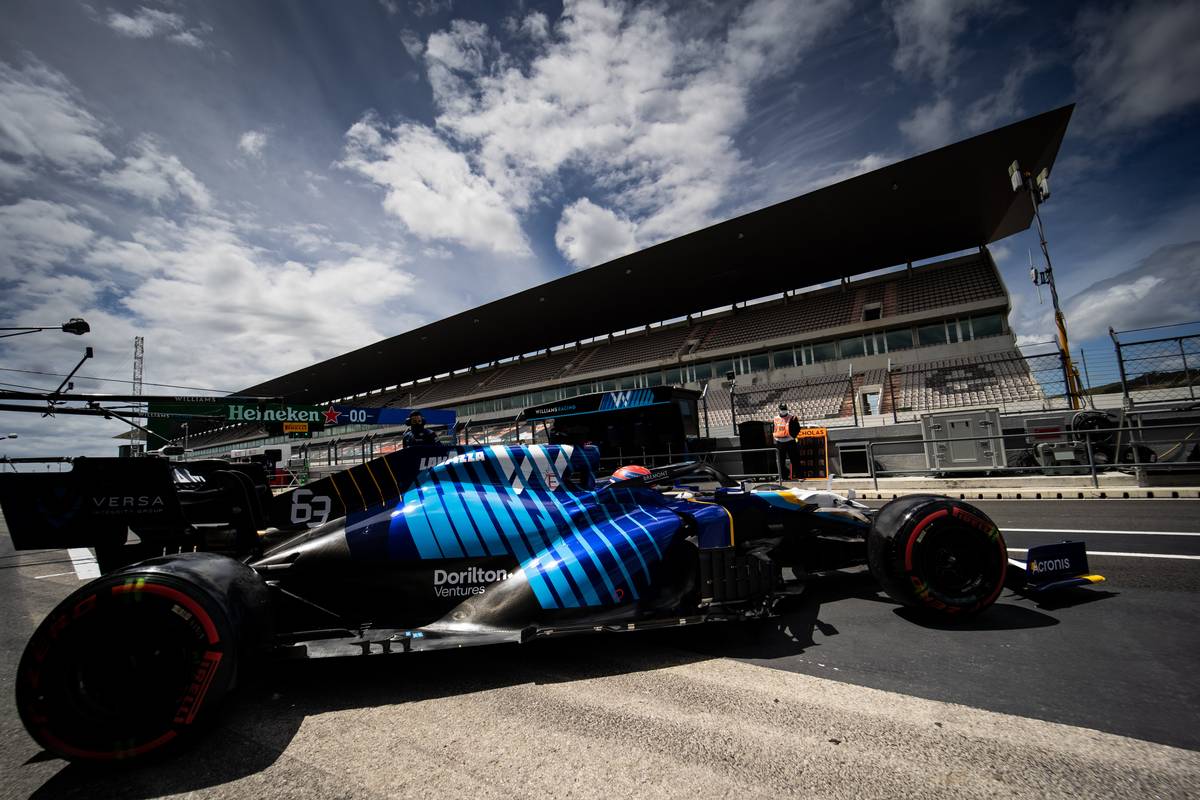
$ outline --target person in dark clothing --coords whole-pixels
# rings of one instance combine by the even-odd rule
[[[407,448],[411,446],[437,444],[437,438],[433,431],[426,428],[423,416],[420,411],[414,410],[409,416],[407,422],[409,428],[402,437],[402,447]]]
[[[797,437],[802,429],[798,418],[790,414],[786,404],[779,404],[779,415],[773,420],[773,439],[777,452],[779,475],[781,481],[794,477],[799,473]],[[791,470],[785,470],[785,461],[787,461]]]

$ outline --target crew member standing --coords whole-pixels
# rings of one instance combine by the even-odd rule
[[[426,428],[423,416],[419,410],[413,410],[406,421],[410,428],[402,436],[402,447],[406,448],[418,445],[429,445],[437,443],[437,438],[433,431]]]
[[[773,438],[777,453],[779,476],[781,481],[794,477],[797,472],[798,463],[797,440],[801,427],[799,420],[788,412],[787,404],[779,404],[779,415],[774,419],[773,428]],[[785,460],[789,462],[789,471],[785,473]]]

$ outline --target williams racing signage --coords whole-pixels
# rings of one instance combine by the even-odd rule
[[[562,400],[552,404],[525,409],[520,416],[521,421],[531,421],[610,411],[618,411],[666,404],[672,401],[672,387],[655,387],[647,388],[612,391],[579,396]]]

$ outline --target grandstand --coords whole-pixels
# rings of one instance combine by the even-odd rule
[[[1070,114],[1069,107],[939,150],[572,275],[248,389],[243,394],[298,396],[359,406],[452,408],[481,435],[515,436],[514,418],[523,408],[592,392],[670,385],[706,390],[703,435],[712,438],[733,437],[737,421],[770,418],[783,401],[808,422],[830,427],[897,422],[945,408],[1047,409],[1055,396],[1056,364],[1023,359],[1008,324],[1009,296],[986,244],[1028,227],[1031,217],[1012,192],[1002,168],[994,175],[963,166],[989,147],[988,163],[1021,157],[1022,163],[1051,165]],[[252,426],[229,426],[192,438],[203,454],[263,435]],[[811,243],[800,262],[791,241],[802,232]],[[786,223],[815,216],[822,224],[799,232]],[[900,266],[859,279],[849,277],[898,262]],[[863,227],[873,212],[880,221],[876,236]],[[763,264],[744,268],[746,253],[760,256]],[[851,218],[840,228],[831,207]],[[894,197],[902,185],[921,195]],[[398,365],[390,373],[379,370],[380,362]],[[353,426],[339,426],[336,433],[353,433]]]
[[[362,406],[445,407],[498,434],[523,407],[598,391],[668,385],[707,389],[707,435],[712,438],[733,436],[736,420],[772,418],[780,402],[787,402],[803,420],[829,427],[950,408],[981,407],[1044,408],[1046,399],[1026,360],[1017,352],[1007,322],[1009,299],[989,251],[982,247],[977,253],[887,273],[867,279],[713,311],[669,324],[659,324],[581,344],[368,394],[353,402]],[[226,444],[232,439],[226,430],[201,444]],[[248,426],[241,429],[247,438],[262,434]],[[737,381],[730,401],[729,372]]]

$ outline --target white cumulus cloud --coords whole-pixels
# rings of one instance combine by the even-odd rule
[[[425,126],[404,124],[389,128],[373,117],[366,117],[347,132],[347,149],[342,165],[364,175],[385,189],[384,208],[401,220],[411,233],[422,239],[447,239],[473,248],[505,254],[525,255],[530,250],[516,214],[488,178],[477,173],[464,155],[456,151]]]
[[[34,165],[43,161],[63,171],[76,172],[111,162],[115,157],[101,140],[102,125],[82,104],[75,89],[62,74],[38,63],[29,64],[20,70],[0,61],[0,152],[15,160],[5,168],[9,176],[16,178],[29,173],[20,163]]]
[[[265,132],[252,130],[246,132],[241,135],[238,141],[238,148],[245,154],[253,158],[260,158],[267,144],[268,136]]]
[[[598,206],[585,197],[564,208],[556,230],[555,243],[562,254],[577,268],[592,266],[632,252],[637,249],[635,224],[609,209]]]
[[[201,37],[210,31],[207,25],[190,26],[182,15],[172,12],[141,6],[132,14],[125,14],[111,10],[105,20],[107,26],[119,34],[130,38],[147,39],[163,36],[174,43],[196,48],[202,48],[204,43]]]
[[[953,84],[953,73],[962,54],[958,40],[966,30],[972,19],[1003,12],[1006,5],[998,0],[894,0],[888,6],[898,46],[891,60],[895,69],[913,77],[927,77],[939,85]]]
[[[1196,278],[1200,273],[1200,240],[1160,247],[1130,270],[1094,284],[1068,299],[1064,305],[1073,338],[1082,339],[1104,335],[1109,326],[1121,330],[1200,320],[1200,294],[1195,291]]]
[[[943,96],[929,104],[918,106],[911,115],[900,122],[898,126],[906,138],[921,150],[928,150],[940,147],[957,139],[957,118],[953,103],[949,98]]]
[[[46,268],[59,263],[91,242],[95,235],[91,227],[81,220],[74,208],[63,204],[30,198],[24,198],[10,205],[0,206],[0,279],[14,280],[29,267]]]
[[[347,132],[347,163],[387,189],[385,206],[417,234],[480,247],[480,227],[501,232],[489,238],[508,247],[523,239],[519,219],[542,201],[561,179],[583,177],[592,183],[591,200],[634,223],[639,247],[710,224],[719,205],[727,200],[745,166],[733,140],[746,118],[750,92],[757,83],[791,66],[846,13],[846,3],[829,0],[754,0],[706,43],[686,37],[679,22],[660,6],[579,0],[565,4],[563,15],[540,36],[540,20],[527,31],[532,55],[507,54],[483,24],[458,20],[427,38],[423,56],[438,112],[435,126],[387,126],[369,117]],[[454,209],[455,196],[487,211],[483,221]],[[427,152],[434,160],[417,165],[412,156]],[[441,176],[433,170],[439,164],[460,177]]]
[[[212,200],[207,189],[185,165],[175,155],[164,153],[152,138],[142,137],[133,145],[135,155],[125,158],[120,168],[107,172],[100,176],[100,182],[107,187],[133,196],[159,206],[166,202],[185,200],[200,209],[208,209]]]

